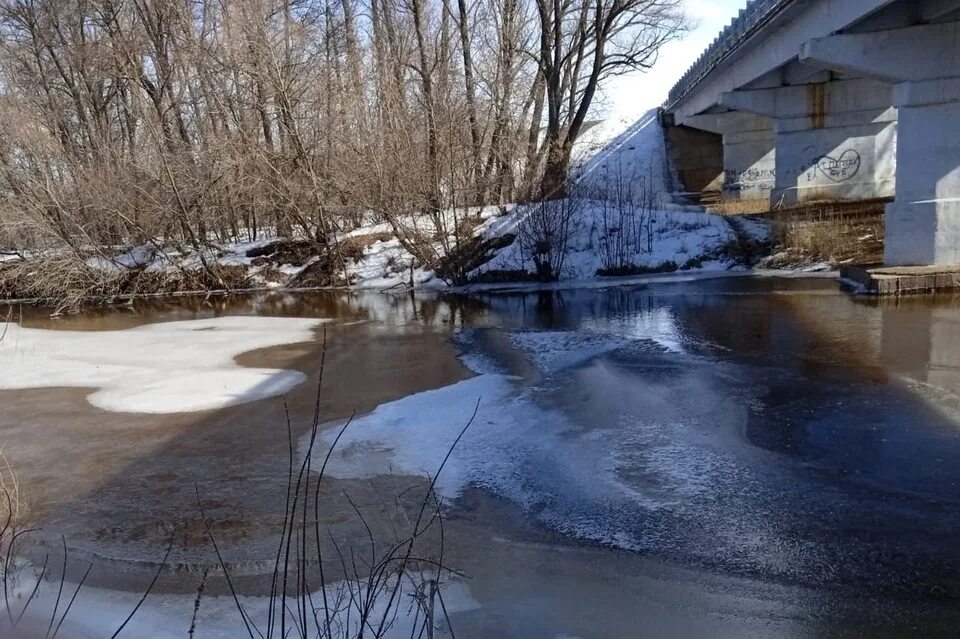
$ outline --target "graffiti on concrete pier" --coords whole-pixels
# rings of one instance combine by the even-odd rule
[[[822,176],[835,183],[845,182],[853,178],[859,173],[862,163],[861,153],[854,149],[848,149],[837,155],[824,155],[819,157],[802,167],[801,173],[805,174],[808,182],[817,181],[818,177]]]

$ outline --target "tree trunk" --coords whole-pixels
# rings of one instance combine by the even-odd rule
[[[569,168],[571,157],[571,145],[568,140],[552,135],[548,140],[548,145],[546,163],[539,196],[544,199],[558,199],[568,195],[568,188]]]

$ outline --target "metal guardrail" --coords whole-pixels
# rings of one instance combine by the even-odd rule
[[[720,61],[739,46],[756,28],[781,9],[796,0],[750,0],[747,5],[720,34],[669,92],[667,106],[675,104],[694,88]]]

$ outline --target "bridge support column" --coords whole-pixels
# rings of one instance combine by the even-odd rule
[[[726,200],[767,200],[775,182],[775,153],[773,125],[769,119],[749,113],[727,112],[692,116],[685,119],[683,124],[689,127],[711,132],[722,136],[723,154],[723,166],[722,197]]]
[[[960,264],[960,123],[960,77],[947,81],[943,80],[901,84],[897,86],[895,99],[900,113],[901,138],[897,159],[897,191],[895,201],[886,208],[886,224],[885,263],[892,265]]]
[[[818,200],[850,200],[889,197],[894,196],[897,113],[892,107],[891,86],[878,81],[857,79],[738,91],[722,94],[720,101],[725,107],[772,117],[775,123],[776,179],[771,194],[771,204],[793,205]]]
[[[947,22],[858,34],[844,34],[811,40],[804,45],[800,60],[838,71],[866,75],[894,83],[893,101],[899,112],[899,136],[897,152],[896,200],[887,207],[885,261],[888,265],[960,265],[960,95],[960,22]]]

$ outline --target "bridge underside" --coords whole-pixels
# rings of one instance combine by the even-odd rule
[[[716,190],[726,200],[765,200],[772,206],[790,206],[814,201],[894,198],[887,210],[885,262],[891,265],[960,264],[960,0],[818,0],[794,3],[804,11],[787,16],[789,21],[766,36],[761,32],[740,47],[745,50],[710,72],[667,110],[669,121],[685,130],[703,132],[701,158],[714,158],[698,168],[701,178],[688,190]],[[670,139],[682,178],[691,154],[680,147],[697,136],[689,132],[685,138]],[[760,62],[751,56],[765,56],[767,71]],[[837,28],[836,20],[851,20]]]

